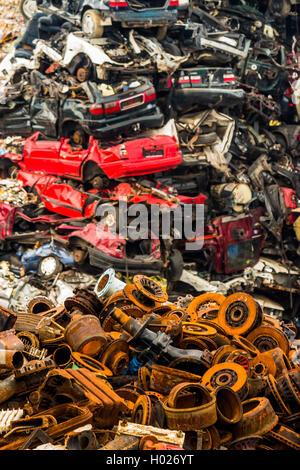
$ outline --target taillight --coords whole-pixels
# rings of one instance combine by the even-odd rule
[[[179,5],[179,0],[170,0],[169,5],[170,6],[174,7],[178,7]]]
[[[153,87],[148,90],[144,92],[145,99],[145,103],[150,101],[155,100],[156,97],[155,88]]]
[[[126,1],[124,0],[116,1],[110,0],[109,3],[110,7],[116,8],[117,7],[121,7],[125,8],[124,7],[128,8],[128,5]]]
[[[94,104],[90,106],[90,112],[95,115],[99,115],[103,114],[103,109],[102,105],[96,104]]]
[[[115,113],[116,112],[121,112],[120,105],[119,101],[112,101],[114,102],[105,103],[104,106],[104,110],[105,114]]]

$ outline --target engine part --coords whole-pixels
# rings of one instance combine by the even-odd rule
[[[122,340],[115,340],[110,343],[106,346],[104,348],[101,353],[100,358],[100,362],[110,369],[113,373],[113,374],[118,376],[123,374],[127,368],[129,363],[129,347],[128,343]]]
[[[81,353],[76,352],[72,352],[72,359],[75,365],[80,368],[85,368],[92,372],[96,373],[99,376],[103,375],[105,377],[110,377],[113,375],[112,371],[103,364],[97,360],[91,357]]]
[[[97,438],[95,433],[90,430],[85,430],[81,431],[74,431],[66,435],[65,440],[65,445],[66,449],[71,450],[97,450],[98,446]]]
[[[283,425],[278,425],[277,427],[273,429],[268,433],[267,437],[271,437],[271,438],[281,442],[288,448],[291,448],[295,450],[299,450],[300,448],[300,434],[287,427]]]
[[[39,314],[50,310],[54,308],[55,307],[52,301],[46,297],[44,296],[38,296],[33,299],[31,299],[27,305],[27,311],[28,313]]]
[[[95,315],[75,315],[66,328],[64,334],[66,342],[70,345],[73,351],[82,353],[93,357],[99,354],[108,341],[98,319]]]
[[[182,383],[175,386],[171,391],[168,398],[163,402],[163,406],[165,413],[168,427],[171,429],[177,429],[185,431],[199,430],[211,426],[215,424],[217,420],[216,401],[215,396],[206,389],[206,388],[199,384]]]
[[[10,370],[22,368],[24,361],[24,357],[22,353],[24,349],[24,345],[22,341],[17,337],[14,330],[12,329],[0,332],[0,369],[6,369]]]
[[[128,435],[137,437],[141,438],[149,435],[154,436],[158,439],[158,441],[178,446],[182,448],[184,443],[185,437],[185,433],[180,430],[176,431],[169,429],[164,429],[156,427],[143,425],[129,422],[125,420],[120,420],[118,426],[117,433],[123,435]]]
[[[205,310],[206,308],[210,308],[212,307],[218,310],[220,305],[224,302],[226,298],[224,295],[216,293],[207,293],[199,296],[193,299],[190,303],[186,310],[190,316],[192,321],[198,321],[198,314],[200,314],[201,310]]]
[[[286,415],[291,415],[292,413],[287,403],[285,403],[281,396],[277,387],[277,382],[275,378],[271,375],[269,374],[266,378],[266,388],[265,393],[266,395],[269,399],[274,409],[278,409],[279,411],[280,412]]]
[[[53,356],[52,356],[55,363],[58,367],[65,367],[71,363],[72,359],[72,350],[68,344],[61,344],[58,348],[53,351]]]
[[[238,423],[241,419],[243,414],[243,410],[241,401],[239,395],[235,392],[229,387],[224,386],[222,387],[218,387],[214,392],[216,397],[216,401],[218,420],[226,425],[230,424],[234,424]]]
[[[0,434],[2,434],[10,429],[11,422],[17,420],[22,417],[24,413],[23,409],[10,409],[8,410],[1,410],[0,413]]]

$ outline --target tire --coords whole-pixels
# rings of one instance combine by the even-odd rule
[[[168,42],[164,42],[163,45],[163,49],[168,53],[174,56],[180,56],[182,55],[180,49],[174,44]]]
[[[50,255],[41,259],[38,266],[38,275],[43,278],[46,279],[50,278],[55,275],[62,270],[62,265],[58,259],[54,256]]]
[[[90,38],[101,38],[104,32],[104,26],[101,25],[101,15],[99,11],[91,9],[88,9],[84,14],[82,18],[82,30],[84,34]]]
[[[80,125],[75,123],[66,123],[65,127],[64,125],[63,135],[71,140],[71,143],[84,147],[87,145],[88,141],[88,137],[86,133]]]
[[[23,16],[26,21],[30,20],[34,15],[37,10],[37,5],[36,0],[21,0],[20,6],[20,10]]]
[[[168,26],[165,25],[165,26],[158,27],[156,35],[156,37],[158,41],[162,41],[165,37],[167,33]]]

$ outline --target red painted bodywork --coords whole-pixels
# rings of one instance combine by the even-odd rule
[[[176,138],[162,135],[133,140],[104,150],[99,148],[98,141],[91,137],[88,149],[73,149],[68,140],[63,138],[59,141],[49,141],[37,140],[41,133],[37,132],[24,141],[23,156],[10,153],[1,156],[18,164],[22,170],[39,171],[83,181],[85,165],[91,162],[96,163],[109,179],[150,174],[175,168],[182,162],[182,157]]]

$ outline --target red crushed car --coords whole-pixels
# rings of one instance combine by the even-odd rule
[[[176,168],[182,161],[182,156],[176,138],[162,135],[128,141],[118,145],[104,149],[99,149],[98,142],[91,136],[88,149],[73,149],[68,139],[63,138],[59,141],[38,140],[41,133],[37,132],[24,141],[23,156],[10,153],[1,156],[9,161],[4,163],[9,166],[13,165],[23,170],[36,171],[41,171],[59,176],[73,179],[84,182],[90,182],[99,189],[102,187],[102,176],[110,179],[117,178],[143,175]]]

